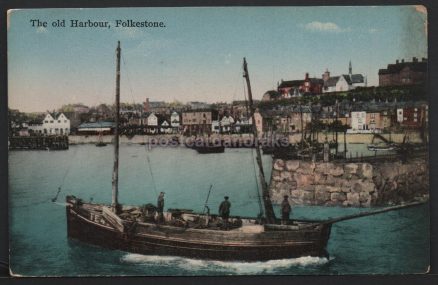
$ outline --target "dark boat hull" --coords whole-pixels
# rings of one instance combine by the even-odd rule
[[[316,233],[310,231],[301,233],[295,237],[285,242],[286,233],[279,231],[275,233],[270,233],[271,237],[258,234],[235,234],[230,231],[209,231],[205,233],[201,231],[169,228],[158,225],[154,225],[139,230],[135,233],[120,232],[114,228],[94,222],[77,213],[73,208],[67,206],[67,221],[68,237],[87,243],[110,249],[119,250],[135,253],[151,255],[162,255],[179,256],[200,259],[229,260],[257,261],[290,258],[304,256],[327,256],[326,247],[330,233],[331,225],[324,225],[321,231]]]
[[[225,149],[225,147],[223,146],[209,146],[205,147],[194,147],[194,148],[197,152],[201,154],[214,153],[223,153]]]

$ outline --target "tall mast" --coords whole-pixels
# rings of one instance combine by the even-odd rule
[[[253,133],[255,142],[255,146],[257,158],[256,158],[259,169],[259,176],[260,182],[262,189],[262,195],[265,212],[267,223],[271,223],[271,224],[275,223],[275,215],[269,194],[268,186],[266,182],[262,162],[260,148],[258,141],[257,143],[258,137],[256,125],[255,116],[254,117],[255,109],[253,103],[252,93],[251,88],[248,70],[246,60],[244,57],[243,66],[244,72],[243,76],[245,77],[247,85],[248,93],[249,104],[252,121]]]
[[[120,41],[118,41],[118,45],[116,51],[117,60],[116,69],[116,110],[115,122],[114,155],[114,162],[112,180],[112,205],[113,211],[117,213],[118,203],[118,179],[119,157],[119,124],[120,102],[120,58],[121,54]]]

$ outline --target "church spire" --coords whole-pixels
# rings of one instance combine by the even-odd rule
[[[352,73],[352,68],[351,59],[349,62],[349,74],[351,77]]]

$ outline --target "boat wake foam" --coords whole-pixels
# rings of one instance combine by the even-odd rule
[[[158,265],[167,266],[177,266],[182,269],[191,271],[196,270],[213,270],[219,272],[225,272],[241,274],[271,273],[275,273],[276,271],[293,267],[309,267],[327,264],[331,259],[320,257],[307,256],[296,258],[265,261],[253,262],[242,262],[206,260],[193,259],[180,257],[133,254],[126,254],[121,258],[121,262],[125,263],[154,266]]]

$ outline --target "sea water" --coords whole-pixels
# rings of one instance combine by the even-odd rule
[[[14,274],[29,276],[168,275],[204,275],[265,274],[282,275],[305,274],[389,274],[426,272],[429,264],[429,210],[427,205],[341,222],[333,225],[331,237],[328,244],[329,258],[305,257],[257,262],[228,262],[168,256],[143,255],[105,249],[68,239],[66,233],[65,196],[71,194],[88,201],[111,203],[111,180],[113,160],[113,149],[110,145],[100,148],[93,145],[76,145],[65,151],[10,151],[9,156],[10,260],[11,269]],[[212,189],[207,203],[212,213],[216,213],[219,204],[225,195],[230,197],[232,215],[255,216],[259,213],[258,188],[254,149],[227,149],[223,154],[199,154],[195,151],[184,147],[151,147],[137,145],[121,144],[120,151],[119,201],[123,204],[140,205],[148,203],[155,203],[159,192],[165,192],[165,208],[184,208],[202,211],[211,185]],[[293,206],[293,217],[325,219],[359,212],[369,209],[313,206]],[[268,156],[263,156],[266,175],[269,180],[273,160]],[[61,187],[59,197],[55,203],[51,201]],[[274,206],[278,216],[279,207]]]

